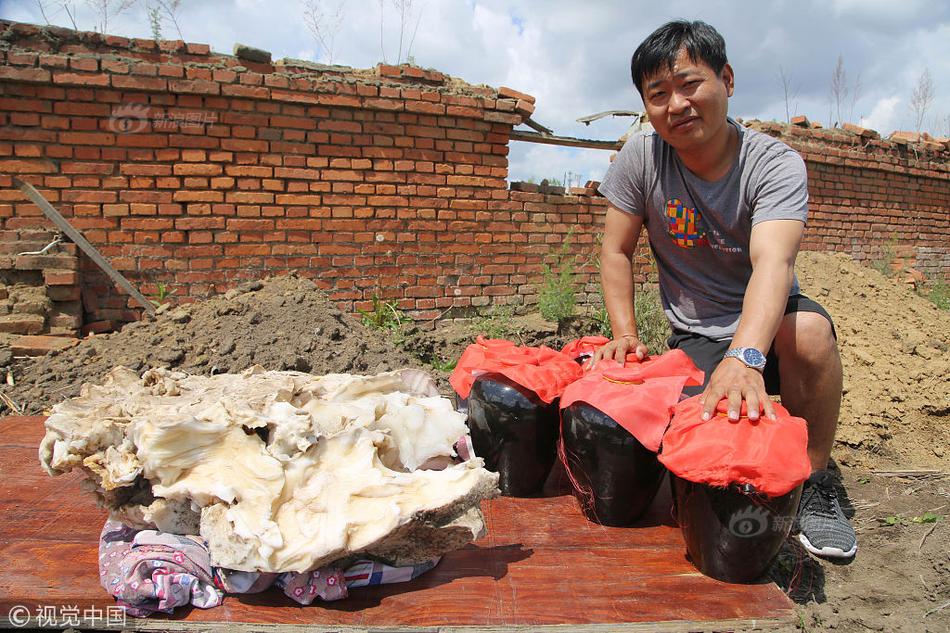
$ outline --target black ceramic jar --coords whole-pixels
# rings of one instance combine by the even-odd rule
[[[468,424],[475,453],[484,459],[486,468],[500,474],[499,488],[505,496],[528,496],[541,490],[556,458],[556,445],[558,433],[558,402],[545,403],[532,391],[497,373],[482,374],[474,381],[468,399]]]

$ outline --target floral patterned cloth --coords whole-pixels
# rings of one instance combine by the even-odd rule
[[[273,586],[280,588],[287,596],[302,605],[309,605],[316,600],[331,601],[347,598],[350,588],[409,581],[435,567],[441,558],[406,567],[393,567],[377,561],[359,560],[351,564],[344,570],[330,567],[308,572],[268,573],[238,571],[212,567],[206,544],[198,536],[182,536],[157,532],[153,530],[135,530],[111,518],[106,521],[100,537],[99,560],[100,583],[131,616],[146,617],[156,613],[171,613],[176,607],[190,605],[201,608],[211,608],[221,604],[225,594],[259,593]]]
[[[157,612],[170,613],[177,607],[190,604],[200,608],[210,608],[220,605],[223,599],[223,592],[215,586],[211,568],[209,552],[200,538],[162,533],[151,530],[134,530],[113,519],[107,519],[101,534],[99,552],[99,571],[101,584],[131,616],[144,617]]]

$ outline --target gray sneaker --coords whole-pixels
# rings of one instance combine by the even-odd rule
[[[857,544],[855,531],[841,509],[835,487],[833,474],[827,470],[821,470],[813,473],[804,484],[798,513],[799,539],[803,546],[811,553],[821,557],[846,559],[854,556],[857,550]]]

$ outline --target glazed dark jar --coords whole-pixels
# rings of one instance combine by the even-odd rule
[[[659,489],[666,469],[658,460],[656,453],[644,447],[639,440],[605,413],[585,402],[578,401],[562,410],[562,436],[565,464],[572,482],[573,491],[587,519],[606,526],[627,526],[636,522],[651,505]]]
[[[468,398],[468,424],[475,454],[485,459],[485,468],[500,473],[499,487],[504,496],[529,496],[541,490],[555,460],[558,429],[558,401],[547,404],[533,391],[498,373],[487,373],[475,379]]]
[[[739,583],[752,582],[763,575],[775,557],[789,533],[796,517],[802,489],[801,485],[781,496],[769,497],[735,485],[723,488],[693,482],[671,475],[675,517],[681,528],[690,560],[703,574],[722,581]]]

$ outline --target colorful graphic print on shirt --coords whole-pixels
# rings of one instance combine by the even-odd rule
[[[683,248],[692,248],[698,246],[705,246],[709,244],[705,230],[702,225],[702,215],[695,209],[687,206],[676,197],[667,202],[666,210],[669,234],[675,244]]]

